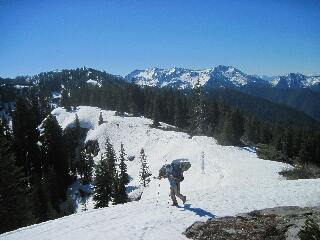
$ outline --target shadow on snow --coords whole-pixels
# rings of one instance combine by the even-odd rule
[[[215,215],[203,209],[199,208],[195,208],[191,207],[191,204],[186,204],[183,206],[176,206],[179,208],[184,209],[183,211],[187,210],[190,211],[194,212],[197,215],[201,217],[204,217],[215,218]]]

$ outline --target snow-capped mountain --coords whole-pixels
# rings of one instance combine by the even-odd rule
[[[296,73],[291,73],[285,76],[268,77],[268,76],[249,75],[231,66],[227,66],[219,65],[219,66],[212,68],[200,70],[194,70],[174,67],[168,69],[152,68],[144,70],[136,70],[132,72],[125,77],[126,81],[131,81],[141,86],[172,87],[183,89],[193,88],[198,80],[202,86],[210,88],[217,87],[232,87],[255,86],[264,86],[284,88],[320,88],[320,76],[308,76]]]
[[[304,88],[315,87],[320,86],[320,75],[316,76],[317,75],[312,75],[308,76],[298,73],[291,73],[285,76],[280,76],[276,77],[271,81],[273,86],[283,88]]]
[[[195,70],[180,68],[175,67],[167,69],[152,68],[144,70],[136,70],[132,72],[125,77],[126,80],[131,81],[139,85],[155,86],[159,87],[163,87],[167,86],[172,87],[176,87],[182,89],[193,88],[198,80],[201,85],[213,87],[238,87],[254,83],[259,81],[265,84],[269,84],[263,80],[256,77],[245,74],[239,70],[233,67],[229,66],[225,66],[219,65],[219,66],[212,68],[200,70]]]

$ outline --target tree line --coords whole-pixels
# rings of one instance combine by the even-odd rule
[[[140,87],[134,84],[127,83],[119,85],[115,84],[111,85],[106,84],[101,87],[95,86],[85,85],[75,88],[64,89],[67,93],[62,95],[61,103],[66,109],[70,109],[74,106],[82,105],[97,106],[106,109],[116,110],[119,115],[127,112],[135,116],[143,116],[153,119],[153,126],[157,127],[161,121],[173,125],[182,131],[197,135],[198,134],[212,136],[218,140],[220,144],[241,146],[248,145],[258,146],[262,148],[269,158],[271,157],[277,160],[293,163],[293,162],[312,163],[316,164],[320,167],[320,136],[319,127],[304,125],[299,125],[284,121],[275,121],[265,120],[231,105],[227,103],[222,99],[217,98],[210,92],[205,92],[198,81],[192,91],[185,91],[168,88],[162,88]]]

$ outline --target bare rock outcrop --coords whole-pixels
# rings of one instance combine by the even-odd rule
[[[304,224],[308,216],[312,217],[319,225],[320,221],[320,207],[305,208],[295,207],[275,207],[277,208],[272,208],[260,210],[256,210],[245,214],[241,214],[231,217],[231,216],[212,219],[205,222],[197,222],[190,226],[184,233],[189,239],[206,240],[220,240],[224,239],[237,240],[284,240],[288,239],[293,240],[298,239],[298,233]]]

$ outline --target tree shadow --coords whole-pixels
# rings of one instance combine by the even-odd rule
[[[179,208],[184,209],[183,211],[187,210],[190,211],[194,212],[197,215],[201,217],[206,217],[213,218],[217,217],[215,215],[203,209],[199,208],[195,208],[191,207],[191,204],[186,204],[183,206],[176,206]]]

